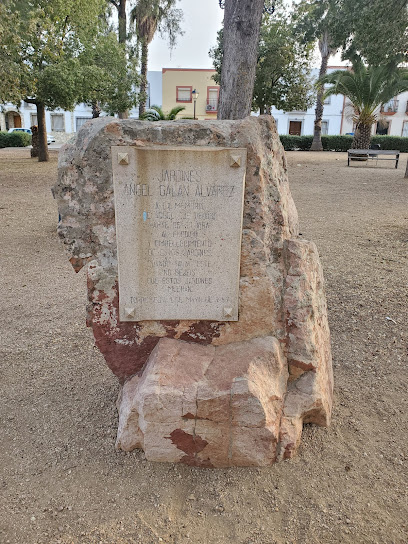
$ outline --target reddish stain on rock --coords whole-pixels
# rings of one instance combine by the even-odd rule
[[[195,416],[191,413],[189,412],[187,413],[182,416],[184,420],[185,419],[195,419]]]
[[[117,122],[112,122],[105,127],[105,132],[108,133],[112,134],[116,136],[120,136],[122,133],[121,127],[119,123]]]
[[[101,314],[119,315],[119,289],[117,281],[113,288],[114,294],[113,298],[108,297],[104,291],[100,291],[88,275],[87,285],[91,307],[91,313],[87,320],[93,331],[96,345],[105,358],[107,365],[119,379],[121,383],[128,378],[140,372],[159,340],[160,336],[150,336],[140,339],[142,324],[137,322],[117,322],[113,326],[111,321],[106,321]],[[219,336],[222,323],[203,321],[193,323],[187,331],[180,336],[182,340],[205,345],[211,344],[212,340]],[[174,338],[180,321],[159,321],[165,332],[162,337]]]
[[[81,258],[77,257],[71,257],[69,260],[69,261],[73,267],[75,272],[77,273],[81,270],[88,260],[88,259]]]
[[[189,456],[194,456],[205,448],[208,443],[205,439],[204,441],[200,436],[195,436],[191,434],[187,433],[181,429],[175,429],[170,435],[170,437],[165,438],[171,439],[172,443],[179,449],[184,452]]]
[[[136,341],[132,344],[124,345],[116,342],[122,340],[125,335],[131,338],[136,336],[136,331],[133,324],[125,324],[121,326],[119,332],[114,333],[109,328],[93,323],[92,328],[96,345],[103,355],[109,368],[119,379],[122,384],[127,378],[140,372],[160,338],[153,336],[146,337],[141,343],[137,344]],[[129,333],[126,335],[124,328],[128,328]]]
[[[190,326],[188,331],[184,332],[180,337],[180,340],[207,345],[212,343],[213,339],[220,336],[220,330],[224,324],[220,322],[199,321],[194,323]]]
[[[290,365],[298,368],[305,371],[314,371],[316,370],[316,366],[312,363],[307,363],[303,361],[299,360],[292,359],[290,362]]]

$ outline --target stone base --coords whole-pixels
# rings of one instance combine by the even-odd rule
[[[141,376],[135,376],[125,383],[118,400],[119,424],[116,448],[128,451],[138,448],[144,449],[147,459],[152,461],[179,462],[198,467],[267,466],[280,459],[292,456],[300,440],[303,417],[308,414],[308,420],[325,425],[329,417],[324,403],[319,398],[319,390],[313,384],[315,374],[307,372],[304,388],[298,386],[287,394],[288,368],[278,340],[272,336],[221,346],[204,346],[171,339],[161,339],[151,354]],[[288,399],[290,412],[285,416],[285,408]]]

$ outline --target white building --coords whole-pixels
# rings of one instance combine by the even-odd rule
[[[79,104],[70,112],[59,109],[51,111],[46,110],[46,127],[47,133],[53,136],[57,143],[62,143],[71,137],[73,133],[76,133],[85,122],[92,118],[92,108],[84,104]],[[36,106],[22,101],[19,107],[10,103],[7,103],[0,106],[0,131],[7,131],[11,128],[19,127],[28,128],[38,124],[37,119]],[[161,81],[161,71],[149,71],[147,75],[148,83],[148,105],[161,105],[162,90]],[[138,117],[138,110],[135,108],[129,112],[129,116],[133,118]]]
[[[279,134],[308,135],[314,135],[315,104],[306,111],[298,111],[284,112],[273,107],[271,112],[276,121]],[[348,129],[345,125],[343,112],[345,108],[344,99],[343,95],[332,95],[325,100],[324,105],[322,124],[322,134],[337,135],[353,131]],[[343,68],[342,66],[328,66],[328,72]],[[312,76],[317,79],[319,70],[312,70]]]
[[[408,137],[408,91],[396,97],[381,108],[378,122],[373,125],[373,134],[384,134]],[[46,124],[47,132],[55,137],[57,143],[64,142],[88,120],[92,118],[92,112],[91,107],[80,103],[71,113],[62,110],[46,111]],[[325,101],[322,122],[322,134],[335,135],[353,133],[352,108],[343,95],[332,95]],[[315,105],[305,111],[284,112],[273,107],[272,114],[276,121],[279,134],[290,134],[313,135],[314,129]],[[0,130],[4,131],[14,127],[28,128],[37,124],[36,106],[22,102],[19,108],[9,103],[0,106]],[[147,76],[148,82],[148,95],[147,106],[162,105],[162,71],[149,71]],[[138,111],[136,107],[128,113],[131,118],[138,118]],[[339,69],[345,69],[345,66],[329,66],[329,72]],[[316,78],[319,72],[315,70],[313,74]]]
[[[408,91],[396,97],[383,106],[378,112],[379,120],[372,126],[372,133],[408,137]],[[349,134],[354,132],[353,118],[353,109],[350,102],[342,95],[332,95],[325,100],[324,105],[322,124],[322,135],[328,135]],[[279,134],[314,135],[315,104],[305,111],[284,112],[273,107],[272,114],[276,121]],[[338,69],[347,69],[343,66],[328,66],[328,73]],[[313,70],[312,74],[316,79],[318,75],[318,70]]]

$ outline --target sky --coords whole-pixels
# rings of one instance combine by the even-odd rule
[[[177,7],[182,9],[184,17],[182,24],[184,35],[179,37],[175,47],[171,53],[166,38],[161,39],[158,32],[149,47],[149,54],[148,67],[149,71],[159,71],[163,68],[214,68],[208,53],[209,49],[216,45],[217,30],[221,29],[224,11],[219,7],[219,0],[178,0]],[[338,54],[328,60],[330,65],[344,64]],[[312,65],[317,68],[320,63],[320,57],[317,47]]]
[[[166,38],[162,39],[157,33],[149,48],[148,70],[160,70],[164,67],[175,68],[212,68],[212,62],[208,54],[209,49],[216,45],[217,31],[222,27],[223,11],[219,6],[218,0],[178,0],[177,7],[183,10],[184,19],[182,25],[185,34],[178,38],[176,46],[170,54],[170,52]]]

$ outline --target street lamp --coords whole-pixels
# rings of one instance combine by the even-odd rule
[[[194,112],[193,117],[195,121],[196,118],[196,102],[199,95],[195,88],[192,92],[193,101],[194,107]]]

